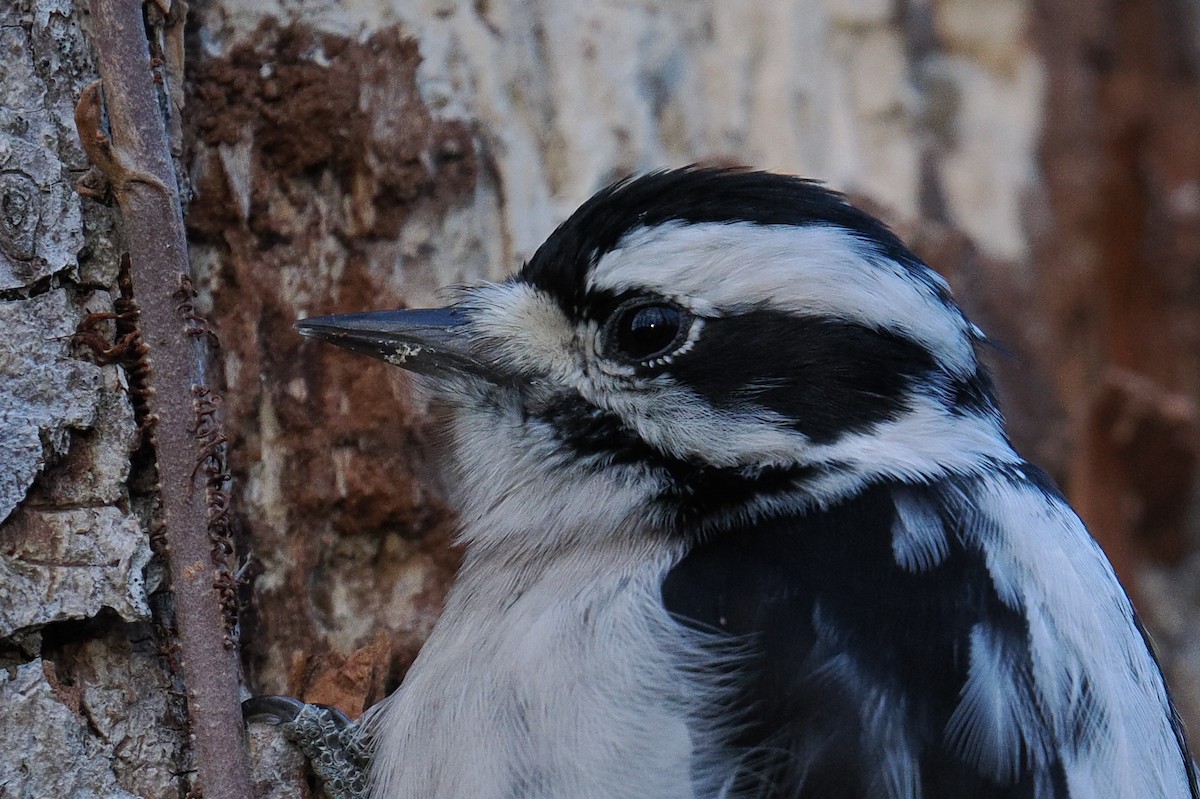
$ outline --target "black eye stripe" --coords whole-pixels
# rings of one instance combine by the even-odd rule
[[[782,311],[758,310],[707,321],[705,332],[690,350],[667,366],[674,379],[718,408],[735,410],[749,403],[776,412],[816,443],[831,443],[843,434],[869,429],[872,425],[896,418],[909,408],[914,386],[938,369],[934,358],[923,346],[898,334],[839,319],[824,317],[798,317]]]

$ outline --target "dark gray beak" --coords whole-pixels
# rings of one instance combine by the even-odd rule
[[[499,376],[494,366],[471,352],[466,314],[454,307],[431,309],[399,310],[346,314],[305,319],[295,323],[295,328],[304,336],[328,342],[347,349],[381,359],[410,371],[434,375],[452,373],[464,373],[496,380]]]

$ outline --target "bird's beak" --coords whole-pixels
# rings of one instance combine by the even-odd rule
[[[304,319],[295,323],[295,327],[302,335],[331,343],[350,350],[378,358],[410,371],[431,375],[464,374],[495,380],[499,377],[494,365],[470,351],[469,319],[462,310],[453,307],[430,309],[398,310],[345,314]]]

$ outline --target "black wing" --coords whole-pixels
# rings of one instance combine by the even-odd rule
[[[967,678],[972,632],[981,621],[1017,671],[1030,668],[1027,621],[1000,600],[980,551],[966,548],[953,530],[967,515],[947,504],[965,494],[945,484],[936,487],[879,485],[840,505],[822,512],[779,518],[724,532],[697,546],[667,575],[662,592],[667,609],[688,626],[748,637],[754,653],[734,670],[735,708],[715,709],[736,716],[738,724],[728,740],[730,762],[740,762],[734,795],[778,799],[834,799],[884,796],[1005,798],[1067,796],[1065,773],[1059,760],[1033,767],[1024,755],[1002,776],[983,774],[977,758],[963,758],[971,743],[948,733]],[[941,525],[927,540],[938,542],[902,567],[892,544],[899,496],[909,515],[899,523]]]

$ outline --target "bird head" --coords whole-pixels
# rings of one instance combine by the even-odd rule
[[[876,479],[928,480],[1010,454],[987,375],[975,356],[982,335],[952,301],[946,281],[918,260],[885,225],[813,181],[762,172],[690,168],[659,172],[614,184],[592,197],[555,231],[516,275],[504,281],[461,289],[452,305],[439,309],[382,311],[313,318],[297,323],[301,333],[388,361],[420,375],[457,409],[458,454],[476,483],[495,483],[494,503],[524,483],[595,489],[595,480],[666,527],[707,522],[805,503],[832,503]]]

